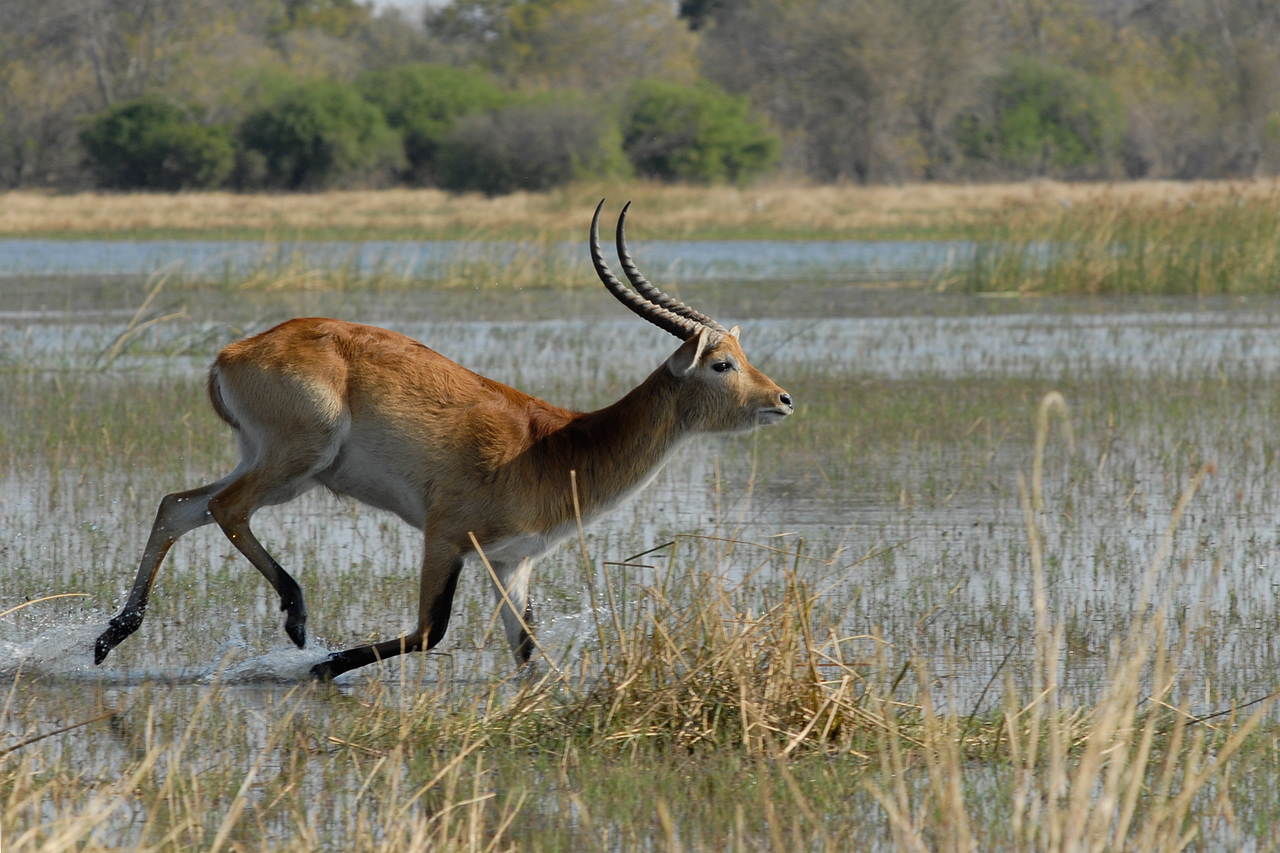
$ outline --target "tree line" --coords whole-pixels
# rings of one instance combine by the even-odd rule
[[[290,189],[406,185],[499,193],[548,188],[574,179],[637,175],[663,181],[742,182],[770,173],[816,181],[998,180],[1043,176],[1068,179],[1247,177],[1280,173],[1280,5],[1272,0],[679,0],[457,0],[415,18],[348,0],[8,0],[0,6],[0,186],[174,190],[213,187]]]

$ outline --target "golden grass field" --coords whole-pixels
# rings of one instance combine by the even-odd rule
[[[144,237],[148,236],[389,239],[582,238],[594,206],[602,196],[618,203],[633,200],[635,233],[654,238],[789,238],[842,239],[883,236],[936,236],[967,233],[998,223],[1012,211],[1024,220],[1052,222],[1072,208],[1101,206],[1133,210],[1280,203],[1280,179],[1243,181],[1068,183],[1049,181],[975,185],[913,184],[898,186],[810,186],[775,184],[743,188],[672,186],[649,183],[582,184],[545,193],[520,193],[491,199],[477,194],[453,195],[434,189],[345,190],[302,194],[207,192],[169,194],[8,192],[0,196],[0,237]]]

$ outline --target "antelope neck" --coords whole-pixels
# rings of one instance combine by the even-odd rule
[[[663,365],[617,403],[593,412],[578,414],[560,431],[548,439],[548,453],[562,469],[575,470],[584,515],[611,508],[650,480],[670,455],[690,433],[677,408],[680,382]]]

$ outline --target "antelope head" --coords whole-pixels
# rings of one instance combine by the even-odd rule
[[[644,277],[633,262],[625,241],[625,218],[630,202],[621,210],[616,231],[616,246],[622,269],[635,290],[628,289],[613,274],[604,259],[599,240],[599,221],[603,199],[594,212],[590,234],[590,250],[594,267],[606,289],[635,314],[685,342],[666,362],[665,368],[679,383],[677,406],[686,428],[699,432],[739,432],[778,422],[794,411],[792,397],[748,361],[739,341],[740,327],[726,328],[715,320],[660,290]]]

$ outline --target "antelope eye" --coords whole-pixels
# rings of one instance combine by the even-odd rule
[[[718,373],[722,373],[731,370],[734,366],[729,362],[723,361],[712,364],[712,369]]]

